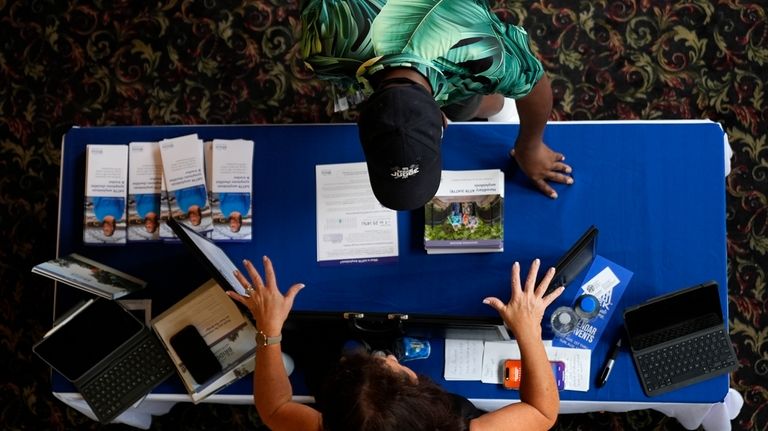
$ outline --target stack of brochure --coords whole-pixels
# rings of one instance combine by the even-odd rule
[[[178,241],[168,223],[170,218],[218,241],[250,241],[252,237],[252,177],[254,142],[242,139],[216,139],[204,141],[194,134],[152,142],[132,142],[128,145],[88,145],[86,152],[86,181],[83,242],[90,245],[109,245],[151,241]]]
[[[440,185],[435,197],[425,205],[424,245],[428,254],[492,252],[503,252],[504,222],[504,174],[500,169],[489,170],[443,171]]]

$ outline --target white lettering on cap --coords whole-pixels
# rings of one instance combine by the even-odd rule
[[[391,168],[391,176],[396,179],[406,179],[419,173],[419,164],[414,164],[407,167],[397,167]]]

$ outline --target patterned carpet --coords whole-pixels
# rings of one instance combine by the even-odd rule
[[[71,125],[239,123],[286,123],[347,121],[355,116],[330,115],[326,86],[313,78],[298,59],[296,42],[301,35],[298,0],[110,1],[0,0],[0,273],[0,430],[127,429],[123,426],[100,426],[51,397],[46,367],[31,353],[31,345],[49,328],[52,302],[52,285],[29,273],[30,266],[54,256],[60,140]],[[717,1],[581,0],[539,0],[534,2],[496,1],[493,8],[508,21],[525,25],[552,81],[555,95],[554,120],[607,119],[709,118],[724,125],[734,150],[733,171],[727,180],[728,267],[731,336],[742,366],[732,375],[732,386],[744,395],[746,404],[732,426],[738,430],[768,430],[768,332],[766,274],[768,267],[768,107],[765,84],[768,73],[768,8],[764,1],[728,0]],[[181,404],[152,425],[156,430],[260,429],[254,408]],[[677,422],[651,410],[622,414],[561,415],[557,430],[682,430]]]

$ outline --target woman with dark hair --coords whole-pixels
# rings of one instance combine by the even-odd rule
[[[338,366],[316,398],[318,408],[322,413],[324,430],[446,430],[464,430],[466,421],[483,413],[466,400],[445,391],[425,376],[418,376],[411,370],[398,364],[395,356],[379,357],[363,353],[341,358]],[[461,414],[462,402],[466,403],[466,414]]]
[[[228,290],[230,297],[246,306],[255,318],[257,329],[257,351],[254,375],[254,402],[262,420],[271,430],[332,431],[388,431],[393,430],[423,431],[543,430],[555,425],[559,407],[559,398],[554,378],[541,338],[541,322],[544,311],[562,292],[562,287],[549,295],[544,294],[554,275],[554,268],[550,268],[537,286],[536,277],[541,262],[534,260],[523,285],[520,278],[520,265],[516,262],[512,267],[511,298],[507,304],[492,296],[482,301],[497,310],[519,344],[523,368],[519,403],[514,403],[492,412],[482,412],[462,397],[448,393],[424,376],[419,376],[392,356],[379,356],[362,353],[343,357],[316,398],[318,409],[292,401],[292,387],[283,364],[280,342],[283,325],[291,309],[295,297],[305,285],[296,283],[283,295],[278,289],[275,273],[271,262],[265,255],[263,259],[265,276],[264,280],[249,260],[243,262],[253,284],[237,271],[235,275],[249,294],[244,296]]]

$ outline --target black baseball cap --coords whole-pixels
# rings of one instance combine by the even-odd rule
[[[442,167],[441,148],[443,121],[441,110],[427,90],[421,85],[408,81],[409,83],[387,86],[375,91],[362,107],[358,121],[359,136],[366,159],[370,182],[375,196],[382,205],[394,210],[410,210],[423,206],[435,195],[440,183]]]

